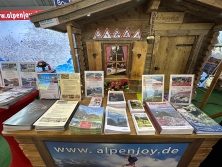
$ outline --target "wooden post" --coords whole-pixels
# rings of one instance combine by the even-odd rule
[[[206,93],[202,102],[199,108],[202,110],[204,107],[210,95],[216,84],[218,79],[221,74],[222,70],[222,63],[220,63],[220,64],[212,81],[209,88]]]
[[[74,41],[72,33],[72,27],[69,25],[66,26],[69,40],[70,47],[71,49],[73,62],[75,73],[80,73],[80,71],[78,69],[78,64],[77,63],[75,50],[74,45]]]

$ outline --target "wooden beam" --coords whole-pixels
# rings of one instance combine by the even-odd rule
[[[204,107],[206,103],[214,88],[217,82],[219,77],[220,77],[222,70],[222,63],[220,63],[220,64],[212,81],[209,88],[208,89],[205,95],[199,108],[202,110]]]
[[[72,33],[75,34],[79,34],[77,35],[81,34],[81,30],[74,27],[72,27]]]
[[[155,32],[157,30],[191,30],[189,29],[194,30],[207,30],[211,29],[214,25],[214,23],[188,23],[178,24],[174,23],[170,24],[163,24],[159,23],[161,24],[155,24],[154,27]]]
[[[91,14],[91,16],[96,15],[98,12],[103,18],[106,12],[105,11],[109,9],[114,10],[116,10],[112,8],[119,8],[116,6],[123,5],[131,0],[120,0],[122,1],[116,0],[110,0],[108,1],[102,2],[88,7],[88,8],[85,9],[72,12],[68,13],[70,14],[63,15],[58,17],[59,21],[60,24],[65,23],[69,21],[79,20],[83,19],[87,19],[88,18],[87,14]],[[100,13],[99,12],[101,12],[104,11],[104,15],[103,15]],[[90,16],[88,20],[92,20],[90,18]]]
[[[222,1],[220,0],[197,0],[197,2],[199,2],[204,3],[217,8],[221,8],[222,10]]]
[[[198,17],[200,17],[207,20],[212,20],[214,22],[219,22],[221,18],[219,13],[218,12],[197,4],[186,1],[182,0],[184,1],[167,0],[161,0],[161,3],[162,5],[172,9],[176,9],[180,11],[186,11],[186,13],[188,13]]]
[[[159,8],[160,0],[150,0],[147,6],[146,14],[147,13],[149,13],[153,11],[153,10],[157,10]]]
[[[157,17],[156,15],[155,23],[183,23],[183,17],[184,19],[185,12],[157,12]]]
[[[201,35],[199,36],[195,39],[195,40],[194,44],[192,48],[192,50],[190,54],[190,56],[188,62],[189,62],[191,63],[187,63],[186,70],[186,74],[192,74],[194,68],[197,60],[197,55],[198,57],[199,50],[203,41],[204,37],[205,36]]]
[[[44,20],[46,20],[51,18],[60,17],[58,16],[69,14],[69,13],[84,9],[88,8],[88,7],[104,1],[106,0],[76,0],[73,2],[71,2],[65,5],[64,5],[57,7],[52,8],[38,13],[33,14],[29,16],[31,21],[34,22],[38,22]]]
[[[75,73],[80,73],[80,71],[78,70],[78,66],[79,62],[77,65],[77,62],[75,50],[74,45],[75,47],[74,42],[74,41],[72,33],[72,27],[69,25],[67,25],[67,30],[70,46],[70,48],[72,52],[72,56],[73,62]]]

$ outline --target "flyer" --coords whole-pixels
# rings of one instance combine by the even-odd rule
[[[58,74],[54,73],[39,73],[37,74],[38,82],[38,87],[39,91],[40,99],[60,99],[60,94],[58,82]]]
[[[64,74],[60,74],[60,82],[61,94],[61,98],[62,100],[73,101],[81,101],[81,90],[80,77],[80,73],[62,73]]]
[[[164,76],[163,74],[161,75],[142,75],[142,103],[149,102],[162,102],[164,97]]]
[[[19,63],[20,74],[20,78],[22,86],[29,87],[37,87],[37,78],[36,67],[36,63],[34,62],[21,62],[23,63]]]
[[[8,87],[21,86],[20,79],[19,81],[18,65],[16,62],[2,62],[1,65],[1,71],[2,77],[3,87]]]
[[[183,75],[175,74],[171,74],[170,77],[169,94],[169,96],[168,101],[173,104],[182,105],[186,105],[191,103],[192,95],[193,85],[194,79],[194,75],[190,74],[181,74]]]
[[[104,97],[104,71],[86,71],[84,72],[85,76],[85,96],[88,97],[96,96],[100,96]]]

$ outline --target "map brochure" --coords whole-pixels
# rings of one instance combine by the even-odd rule
[[[104,133],[107,134],[129,134],[131,131],[129,124],[128,119],[126,112],[126,108],[117,108],[108,106],[106,107],[105,122]]]
[[[78,107],[79,103],[78,101],[72,101],[58,100],[39,118],[34,124],[36,132],[37,131],[64,131],[67,127],[73,116]]]
[[[139,100],[128,100],[128,107],[130,111],[130,113],[141,113],[145,112],[145,110],[141,101]]]
[[[222,135],[222,126],[215,121],[202,111],[194,105],[192,104],[188,104],[190,105],[173,105],[178,112],[193,126],[194,130],[194,132],[198,135]]]
[[[180,114],[168,101],[163,101],[165,102],[146,102],[146,106],[149,114],[150,115],[153,122],[158,130],[160,134],[192,134],[193,132],[193,128]]]
[[[162,102],[164,98],[164,75],[142,75],[142,103],[145,104],[145,102]]]
[[[25,87],[33,87],[37,88],[37,78],[36,67],[36,63],[34,62],[20,62],[19,65],[19,69],[20,75],[21,85]]]
[[[191,103],[193,87],[194,77],[194,75],[190,74],[183,74],[181,75],[177,74],[173,74],[175,75],[170,75],[170,76],[169,95],[168,100],[171,104],[180,105],[187,105]]]
[[[54,73],[37,73],[38,90],[39,90],[40,99],[60,99],[60,93],[58,81],[58,74]]]
[[[104,112],[104,107],[90,107],[83,105],[79,105],[79,106],[76,112],[71,120],[69,124],[69,129],[71,134],[101,134],[103,130]]]
[[[90,102],[88,106],[91,107],[101,107],[102,103],[103,97],[99,96],[95,96],[91,97],[91,98]]]
[[[88,97],[96,96],[100,96],[104,97],[104,71],[84,71],[85,81],[85,96]]]
[[[147,114],[145,113],[133,113],[132,115],[132,119],[138,136],[139,135],[155,135],[155,131],[156,131],[154,127]]]
[[[19,78],[18,67],[18,63],[14,62],[1,62],[1,71],[2,77],[3,87],[8,87],[21,86],[20,77]]]
[[[3,123],[3,130],[6,131],[26,130],[31,130],[33,127],[34,122],[46,111],[47,111],[47,109],[51,107],[56,100],[40,100],[36,99],[18,112],[5,121]]]
[[[108,91],[107,104],[107,106],[118,107],[126,108],[126,102],[125,98],[124,93],[123,91]]]
[[[61,95],[61,99],[71,101],[81,101],[81,88],[80,77],[80,73],[64,73],[60,74],[60,81]]]

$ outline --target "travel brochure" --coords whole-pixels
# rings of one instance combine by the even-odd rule
[[[85,76],[85,96],[87,97],[91,96],[89,97],[96,96],[100,96],[104,97],[104,71],[86,71],[84,72]]]
[[[131,131],[129,124],[128,119],[125,108],[118,108],[107,106],[106,109],[105,123],[104,132],[106,134],[129,134]]]
[[[194,75],[184,74],[182,75],[170,75],[170,79],[169,94],[168,101],[173,104],[184,105],[190,104],[191,103],[193,87],[194,77]]]
[[[37,89],[37,80],[36,67],[36,63],[32,62],[23,62],[19,64],[20,74],[21,85],[27,87],[36,87]]]
[[[104,112],[104,107],[90,107],[83,105],[79,105],[79,106],[76,112],[71,120],[69,124],[69,129],[72,134],[101,134],[103,130]]]
[[[37,131],[64,131],[68,125],[75,112],[78,107],[79,104],[78,101],[72,101],[58,100],[39,118],[34,124],[36,132]]]
[[[60,74],[60,81],[61,95],[61,99],[71,101],[81,101],[81,90],[80,77],[80,73],[70,73],[72,74],[65,73],[67,74],[63,73],[65,74]]]
[[[165,102],[146,102],[146,105],[148,112],[157,128],[160,134],[192,134],[193,132],[193,128],[179,113],[168,101],[163,101]]]
[[[128,100],[128,107],[130,111],[130,113],[138,113],[145,112],[145,110],[141,101],[139,100]]]
[[[19,77],[18,64],[15,62],[1,62],[1,71],[2,77],[3,87],[8,87],[21,86],[20,78]]]
[[[60,98],[60,94],[58,80],[58,74],[54,73],[38,73],[37,75],[38,87],[39,91],[40,99],[58,99]]]
[[[188,104],[190,105],[173,105],[180,114],[194,127],[194,132],[198,135],[222,135],[222,126],[215,121],[211,118],[205,113],[198,108],[192,104]]]
[[[145,102],[162,102],[164,97],[164,75],[142,75],[142,103],[145,104]]]
[[[133,122],[138,136],[139,135],[154,135],[155,133],[155,129],[147,114],[145,113],[133,113],[132,116]]]

